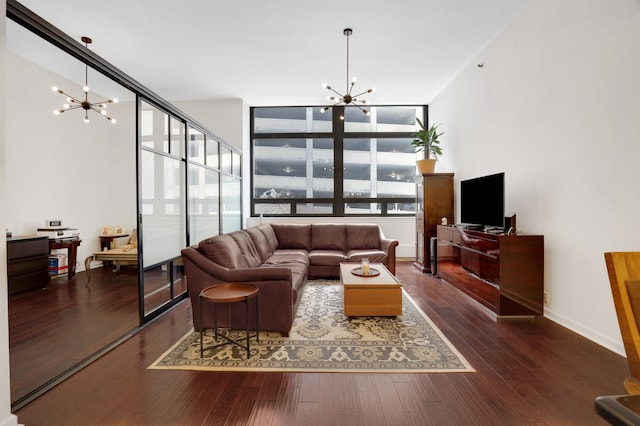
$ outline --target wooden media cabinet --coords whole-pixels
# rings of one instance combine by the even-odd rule
[[[451,226],[438,226],[437,231],[438,244],[437,249],[437,264],[438,276],[448,283],[456,287],[494,312],[498,317],[543,315],[544,278],[544,236],[520,234],[516,235],[495,234],[479,231],[467,230]]]

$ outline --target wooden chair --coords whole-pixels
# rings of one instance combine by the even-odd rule
[[[640,320],[640,252],[610,252],[604,254],[615,307],[631,376],[626,378],[624,382],[625,388],[629,394],[640,394],[640,332],[639,328]]]
[[[115,248],[94,253],[85,259],[85,268],[88,280],[84,287],[88,287],[91,281],[91,271],[90,267],[91,261],[108,261],[113,263],[118,274],[119,274],[121,264],[138,264],[138,253],[137,234],[135,228],[125,245]]]

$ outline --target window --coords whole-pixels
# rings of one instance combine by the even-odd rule
[[[253,215],[287,216],[292,215],[407,215],[415,213],[415,152],[410,144],[416,133],[416,117],[424,118],[425,107],[419,106],[369,107],[369,117],[356,108],[335,107],[333,112],[320,113],[320,107],[252,107],[251,155],[252,177],[251,207]],[[344,121],[338,117],[344,113]]]

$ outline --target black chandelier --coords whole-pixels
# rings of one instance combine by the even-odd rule
[[[365,115],[369,116],[370,112],[357,104],[360,103],[366,106],[369,102],[367,100],[359,99],[360,96],[375,91],[375,88],[371,88],[354,95],[352,94],[356,81],[356,77],[353,77],[349,84],[349,38],[354,31],[350,28],[346,28],[342,31],[347,38],[346,49],[346,84],[347,88],[345,94],[341,94],[326,83],[323,84],[323,87],[330,91],[335,93],[339,97],[333,96],[328,97],[328,100],[335,102],[334,105],[322,107],[320,111],[322,113],[326,112],[329,108],[343,104],[348,105],[352,104],[361,110]],[[340,115],[340,119],[344,120],[344,115]]]
[[[114,124],[117,123],[115,119],[107,115],[107,103],[116,103],[118,102],[117,98],[110,99],[103,101],[91,103],[88,99],[88,95],[90,90],[88,84],[88,65],[85,63],[85,84],[83,89],[84,93],[84,100],[79,99],[68,94],[54,85],[52,90],[67,97],[66,100],[61,109],[55,109],[54,114],[58,115],[65,112],[81,108],[85,111],[84,123],[89,123],[89,119],[88,112],[91,110],[105,117],[109,121]],[[92,39],[84,36],[80,40],[85,43],[85,47],[88,48],[88,44],[92,43]]]

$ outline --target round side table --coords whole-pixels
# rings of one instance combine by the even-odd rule
[[[211,349],[230,344],[234,344],[247,350],[247,359],[250,358],[250,338],[255,337],[257,342],[259,342],[259,321],[258,288],[252,285],[239,283],[224,283],[204,288],[199,295],[200,337],[200,357],[202,358],[204,349]],[[218,343],[217,306],[220,304],[226,304],[239,303],[241,302],[245,303],[246,327],[246,345],[225,335],[220,335],[226,342],[203,348],[203,341],[202,312],[203,303],[212,303],[214,311],[214,330],[215,342]],[[255,334],[251,336],[249,325],[249,299],[255,299]]]

